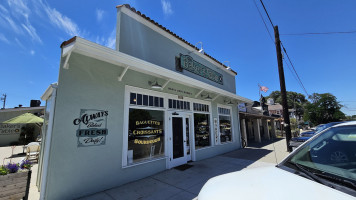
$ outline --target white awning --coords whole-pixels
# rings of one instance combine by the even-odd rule
[[[68,44],[62,46],[62,56],[64,60],[63,68],[69,68],[68,61],[72,52],[78,53],[83,55],[107,62],[116,65],[150,75],[165,79],[168,81],[186,85],[190,87],[196,88],[200,90],[222,96],[236,100],[240,103],[242,102],[249,103],[253,103],[253,101],[249,99],[242,97],[230,92],[224,90],[203,82],[184,75],[173,71],[148,62],[126,54],[109,48],[89,41],[81,38],[77,37]]]

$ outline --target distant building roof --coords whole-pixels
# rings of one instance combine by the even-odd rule
[[[39,106],[37,107],[26,107],[10,108],[0,109],[0,112],[9,112],[24,111],[38,110],[42,110],[45,109],[45,106]]]
[[[282,110],[283,108],[283,106],[279,104],[275,104],[273,105],[268,105],[268,110]]]

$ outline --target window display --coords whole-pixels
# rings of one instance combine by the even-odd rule
[[[156,157],[164,156],[164,111],[152,110],[137,109],[129,108],[129,121],[128,144],[128,164],[141,161],[147,159],[158,158]]]
[[[197,149],[202,148],[208,146],[210,146],[211,142],[210,141],[210,116],[211,115],[207,114],[194,113],[194,126],[195,144],[195,148]]]
[[[222,108],[218,107],[219,117],[220,136],[220,142],[222,143],[227,142],[231,142],[232,140],[231,122],[230,109]]]

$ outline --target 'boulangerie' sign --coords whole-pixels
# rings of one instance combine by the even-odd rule
[[[89,109],[81,109],[79,118],[74,119],[73,122],[74,125],[78,125],[78,128],[76,132],[76,135],[78,139],[78,147],[96,146],[100,145],[104,145],[106,141],[106,136],[108,135],[107,122],[108,111],[103,110]]]

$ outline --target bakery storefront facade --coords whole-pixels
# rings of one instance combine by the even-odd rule
[[[242,102],[251,103],[252,101],[235,94],[235,79],[236,73],[205,53],[200,53],[199,49],[127,5],[118,6],[117,24],[116,51],[75,36],[61,45],[61,58],[58,84],[52,84],[41,98],[47,101],[43,139],[37,184],[41,191],[41,199],[69,199],[76,198],[104,190],[152,175],[161,171],[185,164],[189,161],[197,161],[237,149],[241,147],[241,137],[237,105]]]

